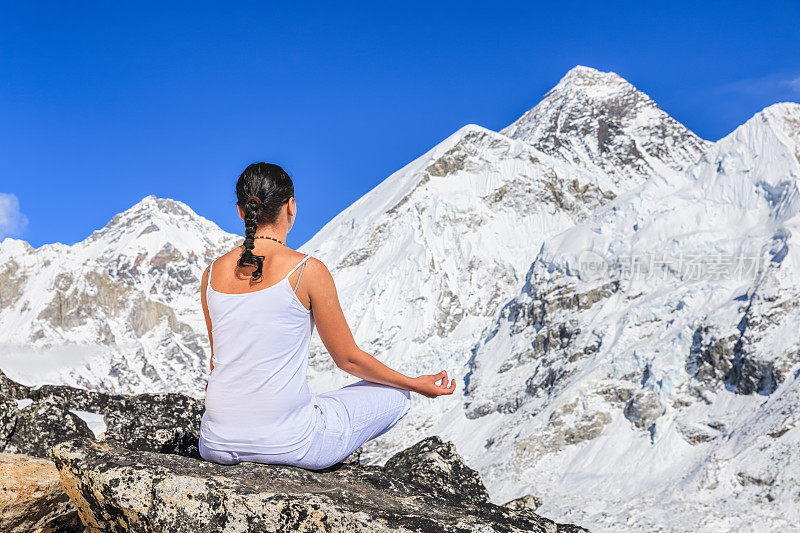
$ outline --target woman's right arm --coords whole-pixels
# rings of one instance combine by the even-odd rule
[[[213,371],[214,366],[213,361],[213,343],[212,326],[207,303],[207,289],[209,282],[209,267],[207,267],[203,273],[201,279],[201,304],[207,328],[211,352],[210,365],[210,369]],[[205,384],[206,391],[208,383]]]
[[[308,257],[306,268],[306,275],[309,279],[306,285],[316,326],[321,339],[339,369],[365,380],[419,393],[431,397],[453,393],[455,389],[455,380],[448,384],[447,372],[443,371],[437,374],[409,377],[390,368],[371,355],[357,347],[340,305],[334,281],[326,266],[314,257]]]

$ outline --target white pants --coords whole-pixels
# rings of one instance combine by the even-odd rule
[[[397,388],[362,380],[337,390],[315,395],[316,420],[314,432],[309,442],[297,450],[275,454],[215,450],[208,448],[201,437],[199,444],[199,454],[207,461],[230,465],[245,461],[273,464],[294,465],[313,470],[326,468],[341,461],[366,442],[381,435],[393,427],[408,413],[410,406],[410,392]]]

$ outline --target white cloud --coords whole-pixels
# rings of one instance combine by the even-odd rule
[[[776,73],[760,77],[741,79],[723,84],[720,88],[723,91],[760,96],[765,94],[772,95],[776,93],[783,93],[800,94],[800,76]]]
[[[20,210],[20,206],[18,198],[14,194],[6,193],[0,193],[0,240],[8,236],[19,236],[28,224],[28,219]]]

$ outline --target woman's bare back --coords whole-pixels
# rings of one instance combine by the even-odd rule
[[[253,267],[239,267],[237,263],[242,251],[242,246],[238,247],[223,255],[215,261],[210,281],[211,287],[217,292],[238,294],[252,292],[267,288],[280,282],[303,258],[305,254],[278,244],[274,246],[269,246],[269,250],[255,250],[256,255],[264,255],[262,275],[256,282],[252,278]],[[311,304],[306,282],[309,278],[310,270],[307,265],[302,276],[299,268],[288,277],[293,289],[297,285],[296,293],[299,299],[306,309],[310,309]],[[314,258],[310,257],[308,263]],[[301,283],[297,284],[299,278]]]

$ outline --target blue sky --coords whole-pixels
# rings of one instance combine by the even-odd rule
[[[705,139],[717,140],[765,106],[781,101],[800,101],[800,2],[666,2],[652,7],[646,2],[409,2],[388,4],[256,3],[158,2],[4,2],[0,8],[0,236],[11,233],[37,246],[50,242],[76,243],[148,194],[179,199],[229,231],[242,232],[234,207],[234,182],[247,163],[263,160],[283,165],[294,179],[299,211],[288,245],[297,248],[339,212],[392,173],[468,122],[499,130],[534,105],[571,67],[580,64],[620,74],[654,99],[660,107]]]

